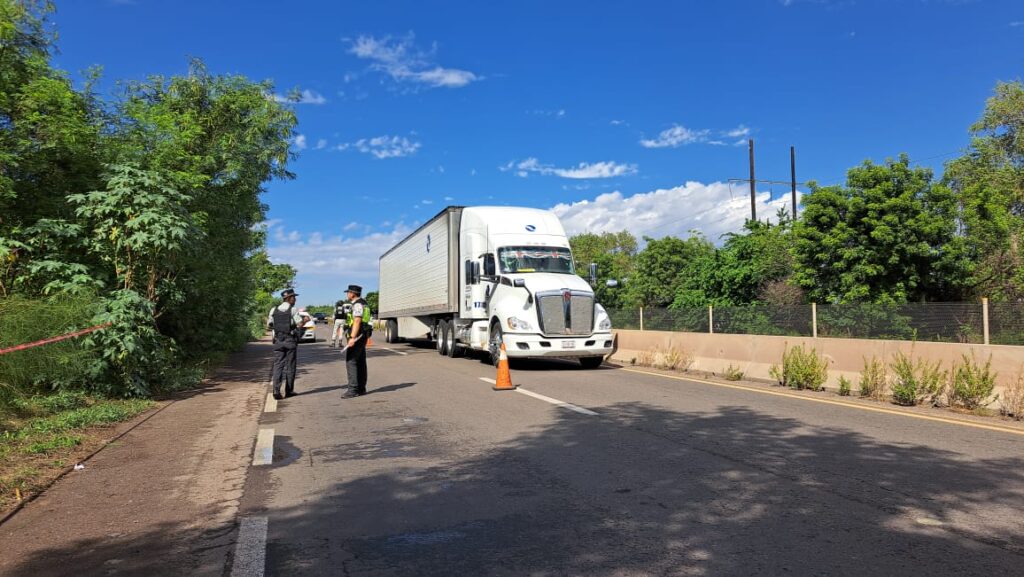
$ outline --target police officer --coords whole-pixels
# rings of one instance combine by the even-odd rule
[[[298,332],[303,323],[302,318],[294,306],[298,295],[293,289],[286,289],[281,293],[282,303],[271,310],[268,316],[268,325],[272,326],[274,334],[274,350],[276,354],[273,367],[273,397],[279,400],[284,398],[281,393],[281,382],[284,381],[285,387],[284,396],[294,396],[294,384],[296,371]]]
[[[348,338],[346,329],[347,325],[348,315],[351,309],[351,304],[342,300],[338,300],[335,305],[334,320],[334,324],[332,332],[332,347],[338,347],[340,342],[345,342]]]
[[[370,325],[371,311],[366,301],[361,298],[362,287],[358,285],[348,285],[347,296],[351,304],[351,309],[347,316],[350,335],[347,342],[346,366],[348,379],[348,390],[342,397],[349,398],[366,394],[367,373],[366,352],[366,344],[372,329]]]

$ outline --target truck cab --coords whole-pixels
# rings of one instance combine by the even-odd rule
[[[568,239],[560,222],[554,214],[544,210],[509,207],[471,207],[463,209],[460,234],[461,283],[462,295],[458,320],[454,323],[456,339],[474,349],[485,350],[496,358],[500,344],[505,342],[508,357],[578,357],[585,366],[598,366],[612,349],[611,323],[603,308],[595,302],[593,289],[577,274]]]

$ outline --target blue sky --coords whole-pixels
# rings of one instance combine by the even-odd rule
[[[114,80],[185,72],[189,56],[202,57],[211,71],[274,80],[278,94],[302,90],[294,147],[294,181],[269,183],[266,196],[271,258],[297,266],[300,300],[308,304],[333,302],[349,282],[376,288],[377,256],[446,205],[508,204],[554,209],[570,232],[625,230],[654,237],[699,230],[713,240],[738,229],[749,212],[748,188],[727,180],[747,177],[747,138],[755,138],[758,179],[789,180],[789,146],[796,146],[798,181],[842,182],[847,169],[866,159],[880,161],[906,151],[914,162],[936,168],[968,144],[967,128],[979,115],[996,82],[1020,79],[1024,70],[1024,3],[1017,0],[752,0],[629,2],[396,2],[64,0],[53,19],[61,36],[55,64],[73,73],[99,63],[111,88]],[[788,187],[759,185],[759,217],[788,202]]]

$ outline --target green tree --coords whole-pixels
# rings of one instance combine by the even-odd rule
[[[379,298],[379,291],[371,291],[366,294],[365,299],[371,310],[375,316],[378,310]]]
[[[897,303],[928,300],[946,300],[955,296],[965,281],[962,241],[956,237],[956,205],[954,196],[946,186],[932,184],[932,172],[924,168],[912,168],[906,154],[878,166],[869,161],[848,171],[846,186],[820,187],[811,182],[811,193],[805,198],[803,216],[795,230],[794,254],[796,262],[795,280],[808,291],[809,297],[819,302],[862,302]]]
[[[170,175],[189,197],[186,206],[199,232],[193,257],[184,262],[176,280],[182,305],[171,307],[161,319],[161,329],[180,343],[186,356],[200,358],[232,349],[250,335],[251,302],[238,296],[256,294],[249,257],[263,246],[263,235],[257,227],[265,218],[266,206],[259,200],[266,180],[293,177],[286,167],[290,155],[288,142],[296,122],[294,113],[265,96],[273,90],[269,83],[257,83],[240,76],[212,76],[200,61],[194,60],[187,76],[157,77],[129,84],[123,101],[118,106],[119,117],[115,145],[121,161],[136,163],[142,168]]]
[[[786,283],[793,273],[793,259],[791,251],[793,239],[793,222],[783,208],[778,214],[776,224],[766,221],[746,221],[743,233],[728,233],[723,246],[720,250],[709,279],[705,279],[715,300],[721,304],[741,305],[770,300],[780,283]],[[796,304],[777,302],[772,304]]]
[[[615,233],[585,233],[572,236],[569,240],[576,263],[576,268],[578,275],[590,281],[590,263],[597,263],[598,277],[594,287],[596,299],[607,308],[620,308],[625,306],[625,285],[632,273],[637,252],[637,239],[626,230]],[[616,280],[619,286],[607,287],[607,280]]]
[[[1015,301],[1024,298],[1024,84],[1017,82],[997,84],[994,95],[988,100],[982,116],[970,129],[973,138],[969,149],[964,155],[945,164],[944,181],[956,194],[960,210],[959,221],[969,262],[973,263],[969,283],[971,296]]]
[[[631,304],[654,307],[679,306],[689,306],[693,303],[706,300],[706,296],[699,284],[693,282],[693,277],[703,277],[715,253],[715,247],[701,235],[694,234],[685,240],[670,236],[659,239],[644,237],[647,246],[637,255],[634,272],[627,285],[627,298]]]

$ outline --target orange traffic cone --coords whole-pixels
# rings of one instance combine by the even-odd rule
[[[501,343],[496,382],[492,390],[515,390],[516,386],[512,384],[510,375],[508,359],[504,343]]]
[[[369,348],[369,347],[373,346],[373,342],[372,338],[369,338],[368,337],[366,346]]]

